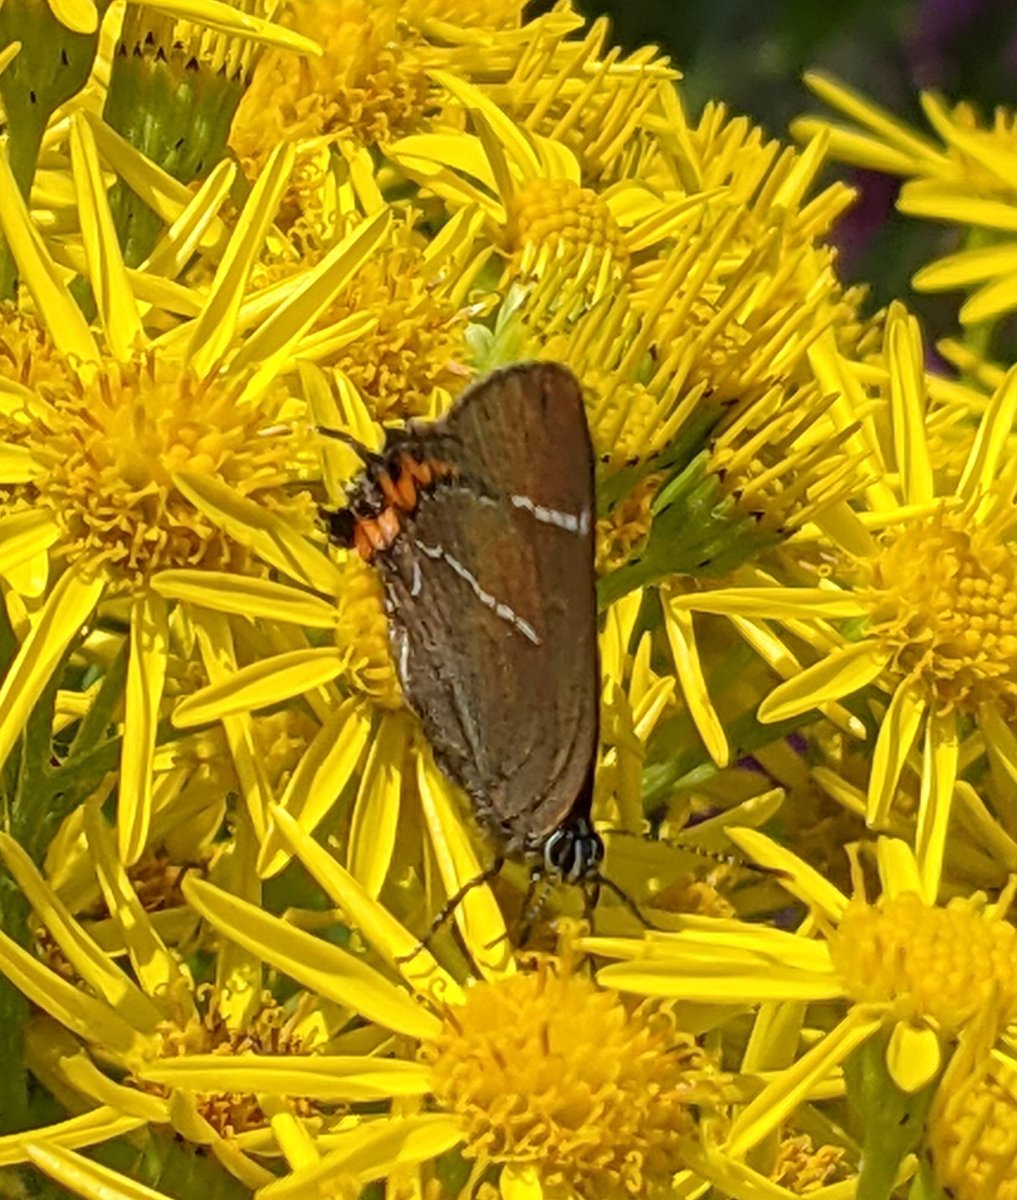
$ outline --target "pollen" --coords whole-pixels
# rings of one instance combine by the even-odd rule
[[[1017,715],[1017,560],[1007,536],[1017,516],[1009,505],[990,520],[978,523],[969,513],[940,511],[926,519],[915,522],[885,543],[873,571],[871,627],[891,656],[891,664],[903,676],[923,682],[941,711],[959,710],[970,713],[986,702]]]
[[[360,691],[382,707],[397,708],[404,703],[389,648],[389,627],[384,608],[382,587],[376,572],[355,553],[350,553],[343,562],[344,585],[338,598],[339,609],[336,639],[338,645],[347,655],[346,674]]]
[[[297,0],[289,6],[292,27],[319,42],[324,52],[319,58],[301,58],[286,50],[268,49],[260,60],[251,85],[239,107],[231,129],[231,145],[251,179],[257,174],[273,147],[280,142],[331,136],[374,146],[412,130],[421,119],[436,108],[430,97],[433,90],[418,51],[421,38],[401,22],[398,0]]]
[[[849,994],[858,1001],[891,1003],[896,1020],[933,1022],[945,1035],[951,1035],[994,1005],[1004,1022],[1017,1014],[1017,929],[1006,922],[982,918],[971,901],[957,897],[944,907],[928,906],[915,893],[906,893],[872,906],[858,899],[851,901],[837,931],[829,938],[830,956]]]
[[[928,1141],[938,1181],[957,1200],[1017,1200],[1017,1073],[992,1057],[986,1059],[981,1068],[971,1072],[958,1083],[946,1078],[938,1090],[929,1121]]]
[[[22,442],[35,465],[30,489],[34,502],[47,508],[63,534],[57,549],[70,561],[104,569],[114,590],[141,587],[152,573],[169,567],[252,570],[248,552],[202,514],[174,487],[172,474],[182,471],[213,476],[245,495],[297,517],[302,505],[285,490],[293,449],[292,438],[278,422],[277,410],[281,397],[239,406],[236,383],[198,380],[179,364],[147,356],[126,364],[107,362],[90,382],[74,376],[63,386],[39,387],[24,404]]]
[[[709,1060],[690,1035],[679,1030],[670,1008],[649,1001],[629,1008],[614,994],[545,961],[538,970],[475,985],[462,1006],[447,1009],[442,1036],[421,1052],[431,1068],[432,1087],[437,1100],[461,1118],[467,1155],[482,1164],[528,1165],[537,1171],[544,1190],[593,1197],[627,1197],[668,1189],[672,1175],[682,1167],[682,1141],[696,1133],[696,1105],[720,1091]]]
[[[34,316],[19,311],[9,302],[0,305],[0,379],[16,386],[0,390],[0,444],[23,448],[28,427],[28,417],[18,391],[19,387],[33,390],[50,386],[65,387],[72,374],[65,359],[58,352],[47,330]],[[27,489],[7,483],[0,477],[0,515],[29,506],[35,498]]]
[[[568,180],[537,179],[518,190],[510,206],[509,238],[512,249],[521,255],[525,265],[539,254],[572,258],[582,254],[589,248],[603,251],[612,258],[620,274],[627,269],[629,256],[622,233],[610,208],[596,192]]]
[[[164,1058],[175,1058],[198,1054],[217,1054],[225,1058],[252,1055],[293,1055],[296,1061],[311,1048],[297,1032],[304,1012],[300,1005],[294,1013],[288,1013],[266,993],[262,998],[262,1005],[242,1030],[230,1028],[218,1010],[213,998],[206,1011],[183,1026],[167,1024],[160,1030]],[[221,1136],[229,1138],[254,1130],[263,1129],[268,1120],[257,1095],[231,1092],[196,1093],[194,1097],[197,1111]],[[291,1096],[289,1100],[295,1114],[301,1117],[316,1116],[315,1104],[303,1097]],[[161,1086],[141,1083],[142,1090],[166,1094]]]
[[[375,419],[388,422],[430,415],[435,394],[440,388],[454,395],[461,391],[469,372],[463,364],[469,313],[451,299],[440,281],[428,276],[419,238],[405,223],[392,233],[393,244],[381,250],[366,263],[327,311],[329,323],[360,315],[374,318],[376,324],[369,338],[358,338],[320,365],[338,367],[354,383]]]
[[[830,1183],[844,1172],[845,1148],[829,1145],[815,1147],[807,1134],[785,1138],[779,1146],[776,1162],[771,1173],[773,1182],[795,1194],[806,1195]]]
[[[598,575],[603,576],[627,563],[648,535],[652,518],[651,506],[662,476],[656,474],[641,481],[620,501],[608,515],[598,520],[596,530],[596,558]]]

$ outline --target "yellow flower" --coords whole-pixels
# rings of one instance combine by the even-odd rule
[[[385,423],[440,415],[471,378],[469,335],[471,323],[482,317],[485,303],[467,303],[470,288],[486,256],[473,250],[473,232],[468,222],[448,223],[439,246],[432,245],[418,228],[419,214],[411,211],[394,220],[383,245],[361,267],[321,313],[301,345],[301,359],[321,366],[338,397],[356,396],[357,419]],[[324,257],[334,239],[325,237],[306,220],[293,227],[293,240],[303,251],[294,261],[292,244],[286,243],[285,254],[254,271],[252,292],[264,295],[287,288]],[[348,223],[351,230],[363,219],[358,212]],[[347,425],[355,419],[350,412],[340,414]]]
[[[594,303],[627,274],[632,255],[660,245],[693,216],[696,205],[680,197],[672,203],[661,202],[643,183],[626,178],[602,192],[584,184],[579,160],[564,145],[535,135],[513,121],[477,87],[446,72],[433,74],[468,114],[475,133],[439,132],[410,135],[391,144],[386,151],[396,165],[422,186],[441,197],[451,213],[476,206],[486,218],[488,238],[507,260],[500,292],[512,283],[569,279],[572,292],[579,292],[586,304]]]
[[[1017,1016],[1017,931],[1005,918],[1017,884],[1013,879],[995,904],[987,905],[984,896],[956,897],[941,908],[925,896],[918,862],[906,843],[880,838],[874,851],[884,891],[880,899],[870,902],[864,894],[861,864],[854,858],[855,895],[849,900],[808,865],[755,831],[730,830],[731,837],[751,859],[784,875],[784,885],[813,910],[795,933],[733,921],[688,916],[677,934],[650,933],[642,940],[590,937],[579,942],[589,952],[623,960],[601,969],[597,979],[605,985],[649,996],[677,997],[710,1005],[766,1003],[759,1022],[774,1021],[773,1002],[789,1006],[784,1019],[801,1029],[807,1004],[850,1001],[849,1013],[793,1063],[777,1073],[737,1116],[722,1152],[737,1161],[781,1126],[829,1078],[831,1070],[882,1028],[889,1033],[885,1064],[896,1086],[911,1096],[927,1086],[941,1068],[944,1052],[962,1031],[978,1028],[981,1036],[994,1036]],[[826,933],[824,942],[813,936],[817,928]]]
[[[146,332],[142,305],[116,246],[90,123],[78,116],[71,123],[70,144],[83,231],[80,264],[96,296],[101,337],[90,329],[30,222],[8,167],[0,164],[2,225],[51,344],[16,320],[10,326],[11,360],[22,364],[3,401],[0,453],[0,575],[45,598],[23,623],[21,645],[0,691],[0,761],[6,760],[58,662],[99,607],[128,596],[129,645],[118,817],[121,854],[132,863],[144,849],[152,811],[151,769],[166,674],[174,604],[187,597],[186,576],[192,572],[220,597],[218,607],[247,618],[258,613],[338,633],[349,614],[301,590],[281,588],[249,556],[252,549],[268,562],[282,558],[319,592],[343,595],[343,578],[301,535],[312,528],[313,512],[287,489],[309,456],[288,426],[289,391],[275,382],[315,315],[383,240],[389,222],[384,211],[358,227],[290,288],[252,335],[241,310],[245,284],[286,180],[291,158],[280,152],[256,185],[211,287],[188,321],[157,342]],[[229,619],[197,614],[198,642],[209,676],[217,679],[236,659]],[[233,170],[226,165],[212,176],[187,213],[198,229],[210,227]],[[257,772],[246,776],[245,799],[256,823],[262,822],[266,794]],[[362,670],[364,652],[338,646],[317,654],[329,660],[329,679],[344,660]],[[244,717],[233,730],[238,755],[251,736]],[[238,514],[250,532],[246,542],[237,541]],[[296,323],[291,316],[293,303],[304,306]],[[57,569],[47,587],[47,561]]]
[[[1017,224],[1017,197],[1012,164],[1017,142],[1017,121],[1013,112],[1000,106],[988,127],[970,104],[962,103],[951,109],[932,92],[920,96],[924,113],[939,141],[912,131],[906,124],[842,84],[815,72],[805,77],[814,92],[858,125],[847,126],[812,117],[800,118],[791,128],[798,138],[811,139],[821,130],[829,135],[829,155],[844,161],[906,178],[896,206],[906,215],[972,227],[971,246],[921,268],[912,281],[917,291],[973,290],[958,314],[963,325],[973,325],[998,318],[1017,307],[1017,245],[1012,236]]]
[[[284,1007],[262,988],[263,962],[231,945],[214,955],[214,985],[197,985],[177,954],[166,945],[117,860],[112,836],[93,801],[85,807],[84,827],[91,863],[112,916],[101,946],[39,875],[22,849],[6,834],[0,835],[0,853],[66,964],[69,982],[0,933],[0,969],[43,1013],[29,1028],[25,1053],[28,1066],[56,1094],[69,1096],[81,1114],[34,1131],[38,1140],[70,1148],[93,1145],[147,1125],[169,1125],[182,1139],[205,1147],[248,1188],[265,1187],[274,1177],[259,1161],[260,1148],[276,1114],[276,1094],[291,1092],[282,1077],[292,1063],[313,1058],[324,1075],[294,1106],[294,1117],[313,1123],[331,1116],[340,1126],[348,1105],[378,1097],[378,1082],[388,1073],[392,1096],[414,1096],[427,1090],[426,1076],[409,1063],[385,1064],[370,1058],[376,1083],[342,1081],[365,1048],[364,1037],[343,1037],[343,999],[330,1003],[335,987],[318,997],[299,995]],[[241,891],[250,875],[253,846],[247,826],[213,870],[222,884]],[[214,1076],[231,1058],[244,1063],[256,1059],[265,1074],[252,1086],[230,1086],[231,1080]],[[0,1137],[0,1164],[27,1161],[23,1137]],[[416,1021],[416,1007],[406,1000],[399,1020],[390,997],[384,1012],[399,1028]],[[203,1087],[178,1086],[179,1072],[198,1071],[204,1065]],[[370,1013],[377,998],[361,994],[358,1001]],[[333,967],[348,959],[355,972],[357,961],[338,950]],[[122,969],[110,953],[126,955],[131,969]],[[118,1083],[103,1072],[111,1066],[121,1075]]]
[[[930,1114],[928,1142],[937,1178],[959,1200],[1013,1200],[1017,1195],[1017,1173],[1014,1168],[1017,1151],[1017,1064],[1009,1054],[978,1048],[978,1040],[970,1037],[961,1045],[943,1076]]]
[[[280,834],[381,959],[381,967],[274,916],[235,892],[250,866],[241,839],[218,873],[231,892],[188,875],[183,886],[190,903],[231,942],[218,950],[215,988],[203,1000],[142,911],[113,855],[112,840],[93,804],[85,817],[88,837],[102,886],[142,987],[102,955],[9,837],[0,836],[0,852],[88,991],[62,980],[0,934],[0,968],[49,1016],[30,1045],[32,1067],[47,1081],[68,1083],[98,1106],[82,1119],[32,1131],[36,1145],[88,1146],[149,1122],[170,1124],[185,1140],[202,1142],[242,1182],[276,1198],[322,1188],[351,1171],[361,1186],[402,1165],[422,1164],[461,1143],[476,1180],[492,1165],[554,1191],[563,1185],[609,1197],[661,1191],[684,1166],[683,1146],[696,1138],[700,1110],[724,1103],[723,1076],[663,1003],[627,1004],[578,973],[568,957],[517,974],[508,958],[502,969],[462,987],[316,843],[279,812]],[[262,997],[258,980],[267,963],[309,989],[284,1009]],[[0,1138],[0,1163],[27,1160],[24,1138]],[[291,1173],[275,1178],[259,1161],[283,1153]],[[100,1073],[92,1054],[128,1072],[119,1085]],[[429,1095],[438,1109],[428,1114],[411,1101]],[[370,1023],[342,1033],[351,1013]],[[391,1106],[390,1115],[377,1115],[378,1102]]]
[[[462,1143],[476,1181],[490,1165],[504,1167],[505,1181],[529,1179],[542,1190],[572,1189],[617,1197],[666,1187],[683,1165],[682,1149],[697,1125],[690,1104],[716,1105],[722,1098],[721,1080],[709,1059],[679,1027],[667,1008],[651,1004],[628,1007],[575,972],[568,959],[546,962],[535,971],[514,972],[510,959],[485,979],[460,988],[386,911],[370,900],[352,878],[291,821],[279,813],[281,835],[390,968],[396,968],[424,1001],[413,1036],[421,1069],[440,1111],[428,1119],[434,1144]],[[312,967],[305,935],[197,880],[186,885],[191,902],[222,932],[300,979],[309,980]],[[340,1136],[331,1142],[337,1148],[319,1158],[291,1161],[291,1173],[272,1187],[276,1199],[327,1186],[347,1158]],[[391,990],[393,999],[404,994],[373,970],[371,988]],[[390,1166],[379,1161],[368,1177],[379,1177]],[[422,1144],[419,1162],[433,1154]],[[465,939],[472,949],[479,929]]]
[[[881,478],[867,489],[868,512],[858,514],[844,506],[816,519],[831,568],[816,573],[816,587],[786,587],[772,577],[760,577],[760,585],[687,594],[673,601],[674,607],[787,622],[815,648],[817,661],[801,671],[796,661],[774,657],[772,665],[786,677],[759,706],[760,721],[778,722],[839,701],[873,684],[889,698],[873,751],[866,815],[871,827],[884,827],[909,753],[921,737],[922,781],[917,843],[927,897],[937,893],[964,721],[973,721],[983,735],[995,770],[1011,778],[1017,743],[1010,729],[1017,692],[1013,653],[1017,648],[1013,499],[1004,448],[1017,397],[1017,378],[1011,371],[993,396],[971,441],[966,463],[953,485],[940,488],[931,461],[926,432],[921,339],[915,321],[895,306],[888,318],[886,344],[887,406],[893,442],[879,447],[873,426],[860,428],[882,463]]]

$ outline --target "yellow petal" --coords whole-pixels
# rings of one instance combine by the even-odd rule
[[[155,929],[148,913],[144,909],[122,863],[118,860],[111,835],[104,821],[97,803],[91,801],[85,804],[84,825],[89,854],[110,913],[120,929],[134,970],[142,986],[162,1009],[166,1017],[183,1024],[193,1014],[190,1000],[190,985]]]
[[[343,910],[350,921],[391,966],[395,967],[416,991],[425,995],[438,995],[450,1003],[462,1003],[462,993],[456,981],[440,968],[430,952],[381,905],[285,811],[275,805],[271,811],[282,837],[322,888]]]
[[[780,1126],[795,1109],[807,1099],[813,1087],[823,1079],[853,1051],[879,1029],[884,1014],[877,1006],[856,1005],[837,1027],[827,1033],[792,1066],[784,1070],[738,1114],[732,1125],[725,1149],[735,1158],[740,1158]]]
[[[913,1095],[931,1083],[939,1071],[942,1061],[942,1050],[936,1034],[928,1027],[915,1027],[901,1020],[894,1027],[887,1047],[886,1064],[889,1075],[904,1094]]]
[[[875,681],[883,671],[887,658],[874,641],[862,641],[833,652],[824,659],[776,687],[760,705],[757,716],[761,723],[774,723],[802,714],[822,704],[841,699]]]
[[[164,1017],[159,1009],[123,971],[96,944],[48,884],[21,846],[8,834],[0,832],[0,852],[9,871],[59,947],[85,983],[131,1026],[142,1034],[153,1035]]]
[[[182,272],[201,245],[202,241],[217,218],[216,214],[225,202],[235,181],[237,166],[228,160],[221,160],[203,181],[186,207],[161,235],[137,274],[154,282],[166,283],[174,279]],[[193,310],[185,308],[183,313],[197,317],[202,310],[199,303]]]
[[[348,1008],[396,1032],[420,1039],[434,1038],[441,1029],[440,1022],[409,996],[363,962],[332,944],[295,928],[258,908],[189,874],[184,880],[183,887],[187,900],[221,932],[322,997]]]
[[[41,468],[30,450],[24,446],[0,443],[0,480],[7,484],[24,484],[31,483],[40,474]],[[6,517],[5,522],[10,521],[12,517]],[[18,517],[25,514],[12,514]]]
[[[146,7],[238,39],[281,48],[298,54],[319,57],[324,52],[317,42],[282,25],[251,14],[224,0],[145,0]]]
[[[95,141],[104,159],[129,188],[170,227],[199,200],[204,191],[204,186],[196,195],[132,146],[97,115],[85,111],[81,113],[89,123]],[[200,242],[203,249],[213,250],[224,245],[228,235],[227,225],[218,217],[210,214]],[[216,193],[214,189],[205,195],[214,199]],[[187,331],[190,325],[178,327]]]
[[[141,1079],[169,1087],[201,1092],[262,1093],[308,1097],[324,1102],[368,1103],[400,1096],[423,1096],[430,1091],[429,1069],[423,1064],[368,1056],[308,1055],[275,1055],[225,1056],[221,1054],[194,1054],[181,1058],[158,1061],[140,1068],[137,1073]]]
[[[665,626],[677,676],[690,714],[698,732],[715,764],[722,768],[729,764],[730,751],[723,725],[710,699],[697,648],[691,613],[665,603]]]
[[[922,890],[920,874],[914,852],[909,844],[900,838],[882,837],[877,839],[876,855],[877,867],[884,898],[892,898],[909,892],[920,895]]]
[[[80,1038],[100,1047],[107,1053],[125,1063],[135,1059],[144,1047],[144,1039],[112,1008],[64,980],[16,944],[5,934],[0,931],[0,972],[30,1000]]]
[[[423,811],[446,894],[450,897],[464,893],[453,914],[477,967],[485,977],[499,977],[515,969],[509,939],[501,911],[487,882],[479,882],[484,870],[453,801],[450,786],[440,774],[428,752],[419,752],[417,758],[417,781]]]
[[[983,226],[1012,233],[1017,231],[1017,207],[1008,201],[987,199],[971,194],[970,190],[936,182],[920,180],[903,184],[897,203],[898,210],[905,215],[949,222],[964,226]]]
[[[901,476],[905,499],[908,503],[917,504],[929,501],[934,493],[931,462],[925,427],[926,397],[924,382],[924,358],[920,330],[917,320],[898,303],[890,305],[886,331],[886,353],[890,370],[890,401],[896,463]]]
[[[864,134],[848,127],[822,119],[810,117],[800,117],[792,121],[789,132],[797,142],[807,142],[824,132],[828,137],[827,155],[832,159],[877,171],[886,174],[905,176],[911,174],[915,166],[915,160],[911,155],[895,150],[879,138]]]
[[[94,33],[98,26],[98,13],[94,0],[46,0],[55,18],[68,29],[75,33],[88,35]]]
[[[912,162],[910,173],[916,169],[915,164],[937,164],[943,160],[943,153],[931,140],[918,136],[900,120],[858,92],[832,77],[817,71],[809,71],[803,76],[807,87],[823,101],[877,135],[882,141],[909,156]]]
[[[209,374],[224,357],[235,337],[237,316],[247,287],[251,268],[262,252],[266,235],[275,217],[295,159],[295,152],[291,143],[286,141],[274,147],[264,167],[258,175],[217,268],[204,309],[192,326],[185,356],[199,377]]]
[[[268,580],[223,572],[177,569],[164,571],[154,576],[151,581],[151,590],[162,597],[199,605],[220,612],[262,620],[292,622],[306,627],[329,629],[336,626],[337,611],[334,605],[302,590]]]
[[[920,688],[902,683],[896,689],[881,724],[874,749],[867,796],[866,823],[870,828],[879,829],[885,827],[905,762],[914,744],[926,710],[926,702]]]
[[[309,1196],[330,1194],[327,1181],[339,1177],[352,1177],[360,1186],[386,1176],[396,1167],[426,1162],[446,1152],[462,1140],[462,1131],[454,1116],[442,1114],[428,1114],[413,1117],[382,1119],[368,1122],[358,1128],[338,1133],[329,1139],[334,1147],[317,1165],[291,1174],[270,1184],[259,1192],[259,1200],[305,1200]]]
[[[63,1147],[72,1148],[96,1145],[142,1128],[148,1123],[145,1118],[124,1115],[106,1106],[101,1106],[87,1112],[60,1122],[36,1128],[31,1132],[49,1147]],[[12,1165],[27,1161],[25,1132],[0,1136],[0,1167]]]
[[[5,762],[31,711],[71,642],[79,633],[98,602],[105,586],[100,578],[85,580],[69,569],[58,580],[14,659],[0,688],[0,766]]]
[[[342,594],[342,574],[326,555],[316,549],[284,520],[260,505],[245,498],[224,483],[210,476],[191,473],[174,473],[173,483],[181,493],[232,537],[251,548],[266,562],[284,574],[319,592],[334,595]]]
[[[108,345],[114,357],[125,362],[138,347],[143,335],[139,311],[125,268],[94,141],[89,125],[79,113],[71,117],[69,136],[70,154],[82,243],[85,251],[88,278]]]
[[[378,897],[389,872],[398,828],[403,781],[403,768],[408,747],[409,729],[403,713],[383,713],[378,729],[373,739],[353,809],[349,835],[347,860],[352,874],[370,896]]]
[[[188,728],[232,715],[270,706],[300,695],[334,679],[344,665],[344,656],[337,648],[321,647],[283,653],[241,668],[224,680],[211,684],[187,697],[173,710],[172,721],[179,728]]]
[[[734,628],[777,674],[785,678],[797,675],[802,670],[800,662],[765,621],[732,616],[730,620]],[[864,724],[839,703],[822,705],[818,710],[838,728],[854,737],[864,738],[866,731]]]
[[[540,163],[528,134],[509,117],[478,88],[450,72],[434,70],[430,73],[433,79],[448,91],[470,111],[481,113],[514,163],[525,182],[540,177]]]
[[[933,712],[929,717],[926,728],[918,818],[915,840],[915,853],[922,879],[922,896],[929,905],[937,902],[954,790],[958,771],[959,742],[956,712],[943,715]]]
[[[253,366],[258,368],[242,393],[241,402],[259,394],[282,369],[290,365],[296,356],[295,349],[301,337],[382,243],[391,225],[391,213],[385,208],[359,225],[327,253],[317,265],[302,278],[285,301],[279,305],[246,342],[231,362],[231,371],[236,373]]]
[[[360,697],[351,697],[328,717],[302,756],[287,784],[279,808],[293,819],[304,832],[311,833],[334,806],[347,787],[361,759],[371,731],[372,713]],[[259,853],[257,869],[261,878],[269,878],[285,867],[290,860],[288,842],[271,829]]]
[[[54,544],[59,536],[59,529],[48,512],[41,508],[34,508],[10,514],[0,520],[0,573],[6,573],[28,562]],[[0,447],[0,478],[8,481],[2,470],[3,449]]]
[[[1006,375],[1000,386],[996,388],[981,418],[957,488],[957,496],[965,500],[970,500],[981,494],[987,493],[995,482],[1001,465],[1008,460],[1007,448],[1010,432],[1017,417],[1017,367],[1013,367]]]
[[[993,319],[1012,311],[1017,305],[1017,272],[1011,272],[974,291],[961,307],[958,314],[961,324],[965,326],[976,325]]]
[[[956,290],[1004,275],[1010,275],[1017,270],[1017,245],[997,245],[962,250],[958,253],[946,256],[921,268],[912,279],[912,286],[917,291]]]
[[[168,659],[169,634],[166,604],[161,597],[146,592],[131,603],[130,644],[127,672],[124,722],[117,813],[118,844],[122,860],[128,866],[136,862],[145,848],[152,811],[153,756]]]
[[[755,862],[786,877],[778,881],[811,908],[820,911],[833,923],[839,922],[847,906],[847,898],[822,875],[802,860],[757,830],[746,828],[728,828],[727,832],[732,841]]]
[[[96,362],[100,354],[83,314],[73,299],[33,223],[5,154],[0,154],[0,224],[18,268],[21,280],[31,293],[42,320],[61,353],[68,358],[76,357],[84,363]]]
[[[825,588],[784,588],[775,586],[719,589],[713,591],[674,596],[670,604],[676,609],[690,609],[696,611],[775,619],[792,618],[857,618],[868,614],[868,609],[859,598],[851,593]]]
[[[100,1197],[104,1200],[167,1200],[165,1195],[135,1181],[72,1150],[57,1146],[48,1140],[44,1143],[39,1141],[26,1141],[26,1152],[29,1159],[38,1169],[72,1192],[85,1197]]]
[[[798,971],[760,957],[747,963],[723,962],[710,963],[705,954],[690,951],[689,961],[684,966],[678,962],[648,960],[614,963],[600,970],[596,977],[603,986],[644,996],[672,998],[692,1002],[740,1007],[767,1001],[809,1002],[835,999],[843,996],[843,985],[832,968],[825,974]],[[583,947],[595,953],[604,948],[599,939],[583,939]]]

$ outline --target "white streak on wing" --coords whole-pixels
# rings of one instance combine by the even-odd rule
[[[590,514],[586,509],[579,515],[549,508],[536,503],[529,496],[512,494],[509,499],[514,507],[528,511],[539,522],[557,527],[571,533],[588,534],[590,527]]]
[[[411,596],[415,598],[420,595],[422,588],[422,576],[419,564],[415,559],[412,563],[412,575],[410,592]]]
[[[462,579],[466,582],[479,600],[500,618],[510,623],[534,645],[540,645],[541,641],[532,626],[509,606],[500,601],[492,594],[484,589],[469,570],[455,558],[440,547],[434,547],[419,541],[414,541],[414,545],[430,558],[444,562]]]

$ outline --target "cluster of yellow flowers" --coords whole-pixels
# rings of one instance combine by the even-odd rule
[[[95,1200],[180,1196],[492,1198],[789,1197],[1017,1196],[1017,934],[1009,916],[1017,851],[1017,370],[991,360],[994,327],[1017,307],[1017,137],[1011,112],[986,127],[971,110],[924,99],[933,137],[917,134],[829,79],[808,81],[850,124],[802,118],[785,146],[715,103],[689,118],[676,69],[652,48],[625,57],[566,0],[528,21],[521,0],[105,0],[7,0],[0,9],[0,302],[0,1192],[60,1187]],[[373,569],[326,541],[317,507],[339,504],[359,462],[323,425],[378,447],[386,427],[443,413],[471,378],[527,358],[565,362],[582,382],[598,463],[601,734],[593,815],[607,842],[605,872],[635,904],[607,894],[584,922],[582,897],[558,888],[530,942],[518,945],[524,866],[473,887],[492,855],[402,702]],[[901,210],[977,231],[970,246],[922,269],[916,289],[971,289],[934,371],[919,324],[901,301],[877,314],[839,278],[829,233],[854,196],[847,184],[816,182],[831,159],[901,175]],[[451,920],[421,945],[435,912],[463,890]]]

